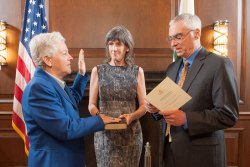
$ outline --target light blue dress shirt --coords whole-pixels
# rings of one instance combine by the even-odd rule
[[[184,66],[184,62],[187,61],[188,63],[188,73],[190,70],[194,60],[198,54],[199,52],[202,48],[202,46],[196,50],[193,54],[186,59],[184,59],[183,57],[182,62],[179,69],[177,79],[176,77],[176,82],[177,84],[179,80],[181,75],[181,72]],[[186,113],[184,111],[185,115],[184,129],[188,129],[188,126],[186,117]]]

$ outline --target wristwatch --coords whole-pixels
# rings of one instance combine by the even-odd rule
[[[97,117],[100,113],[99,109],[96,113],[96,115]]]
[[[101,112],[98,110],[96,114],[96,116],[101,115],[99,114],[103,114],[103,112]]]

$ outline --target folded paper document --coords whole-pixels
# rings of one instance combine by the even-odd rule
[[[186,103],[191,99],[191,96],[190,96],[174,82],[168,77],[166,77],[163,81],[154,88],[144,99],[153,105],[157,108],[162,111],[165,110],[171,110],[178,109]]]

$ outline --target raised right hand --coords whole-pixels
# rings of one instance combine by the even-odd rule
[[[79,57],[78,64],[79,72],[81,75],[85,75],[86,71],[86,67],[84,57],[84,52],[82,48],[79,53]]]

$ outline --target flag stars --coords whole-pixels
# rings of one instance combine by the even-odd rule
[[[43,3],[42,2],[44,1],[36,0],[27,0],[27,3],[29,3],[27,7],[24,11],[25,13],[24,17],[27,17],[25,18],[24,19],[24,23],[26,23],[22,29],[22,33],[21,37],[22,37],[21,41],[26,45],[30,42],[31,38],[37,34],[45,32],[49,31],[48,30],[47,19],[45,13],[45,7]]]
[[[42,15],[39,13],[37,13],[36,16],[39,17]]]
[[[40,9],[41,9],[45,6],[42,4],[39,5]]]
[[[36,1],[34,0],[29,0],[29,3],[35,5],[36,3]]]
[[[41,29],[46,29],[46,26],[44,25],[40,26],[43,28]]]

